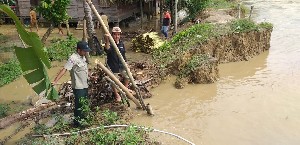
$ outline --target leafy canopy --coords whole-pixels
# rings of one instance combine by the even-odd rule
[[[64,22],[65,22],[70,18],[68,14],[67,13],[67,8],[70,3],[70,0],[42,0],[40,4],[37,8],[37,11],[42,14],[43,18],[50,22],[55,22],[53,23],[58,24]]]

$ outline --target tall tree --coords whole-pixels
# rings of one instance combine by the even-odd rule
[[[70,0],[41,0],[41,2],[37,9],[37,10],[43,17],[46,21],[50,22],[50,26],[47,31],[44,35],[42,39],[42,42],[45,43],[45,42],[50,35],[53,30],[55,25],[58,25],[62,23],[66,23],[70,17],[69,16],[67,13],[67,8],[70,3]]]

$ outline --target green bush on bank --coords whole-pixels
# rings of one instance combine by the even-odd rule
[[[47,54],[51,61],[59,61],[66,60],[69,56],[71,54],[74,52],[75,52],[76,45],[79,40],[72,36],[69,36],[66,40],[58,39],[53,40],[51,46],[47,47],[46,50]]]
[[[19,77],[22,73],[22,71],[19,63],[18,60],[14,59],[11,60],[7,63],[1,65],[0,68],[0,87],[13,81],[18,78],[19,78]]]

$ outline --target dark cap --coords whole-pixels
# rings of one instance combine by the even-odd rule
[[[87,42],[83,41],[79,41],[77,44],[77,48],[82,50],[86,52],[90,52],[91,50],[89,47]]]

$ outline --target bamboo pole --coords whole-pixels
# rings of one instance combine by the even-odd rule
[[[108,34],[110,42],[122,63],[125,68],[126,71],[132,84],[133,84],[136,93],[137,93],[139,101],[140,101],[140,105],[142,105],[143,110],[147,110],[147,109],[142,97],[141,98],[140,92],[136,84],[135,83],[131,73],[127,65],[118,48],[107,28],[104,23],[101,17],[97,11],[95,7],[92,3],[91,0],[86,0],[86,1],[94,13],[97,17],[106,34]],[[125,87],[125,88],[127,91],[129,90]],[[132,95],[131,93],[128,94]],[[150,113],[148,112],[147,112],[148,114]],[[123,87],[123,84],[122,85]]]
[[[128,88],[127,88],[120,82],[118,78],[116,78],[114,74],[112,74],[110,70],[109,70],[100,62],[96,62],[97,65],[108,75],[110,79],[114,81],[116,85],[117,85],[126,93],[127,97],[131,100],[136,104],[137,108],[142,108],[142,107],[138,100],[129,92]]]
[[[83,22],[83,36],[82,41],[88,42],[87,41],[87,36],[86,23],[86,19],[84,19]]]

